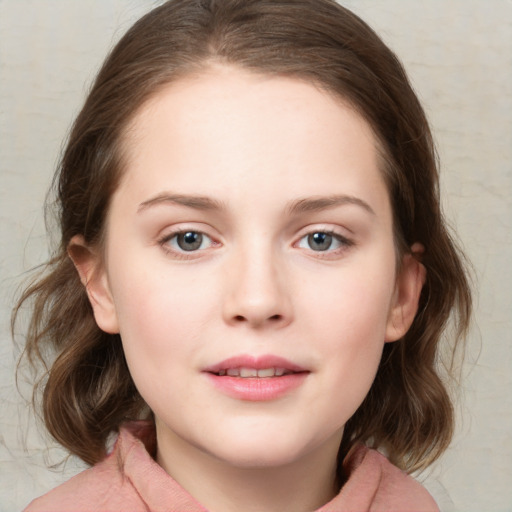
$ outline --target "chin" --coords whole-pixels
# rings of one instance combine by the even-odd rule
[[[221,454],[220,459],[231,466],[242,469],[251,469],[276,468],[286,466],[300,459],[300,452],[286,453],[282,449],[281,453],[277,453],[273,450],[257,450],[253,449],[248,449],[244,452],[233,453],[229,454]]]
[[[229,443],[225,442],[216,446],[223,446],[224,449],[215,449],[210,453],[218,459],[223,461],[234,467],[249,469],[280,467],[291,464],[305,456],[313,447],[306,439],[293,439],[288,432],[280,435],[273,432],[266,435],[255,435],[247,433],[246,436],[240,437],[240,435],[232,436]]]

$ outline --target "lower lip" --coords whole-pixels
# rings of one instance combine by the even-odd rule
[[[247,378],[224,376],[220,376],[211,373],[207,373],[208,377],[215,387],[223,393],[229,396],[240,400],[251,401],[271,401],[283,397],[301,385],[309,373],[307,372],[299,372],[278,377],[258,378]]]

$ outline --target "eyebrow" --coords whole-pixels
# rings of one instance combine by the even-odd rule
[[[376,215],[375,212],[368,203],[358,197],[347,195],[332,195],[325,197],[317,197],[305,198],[294,201],[289,205],[288,210],[289,214],[294,214],[319,211],[346,205],[355,205],[362,208],[372,215]]]
[[[302,198],[291,202],[286,209],[289,215],[319,211],[346,205],[355,205],[360,207],[372,215],[376,215],[375,212],[368,203],[358,197],[347,195],[331,195],[326,196]],[[162,193],[141,203],[138,208],[139,213],[153,206],[164,204],[171,204],[183,206],[198,210],[211,211],[221,211],[226,209],[225,203],[206,196],[178,194]]]
[[[141,203],[138,208],[139,213],[147,209],[152,206],[163,204],[174,204],[200,210],[225,210],[225,205],[221,202],[206,196],[175,194],[163,193]]]

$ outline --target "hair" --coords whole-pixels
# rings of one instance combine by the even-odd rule
[[[82,235],[88,245],[101,247],[110,200],[123,174],[123,135],[140,108],[170,82],[220,63],[271,75],[292,77],[310,82],[350,104],[370,124],[378,141],[381,168],[390,196],[394,219],[394,236],[399,257],[417,241],[425,246],[422,263],[427,269],[417,316],[408,332],[400,341],[386,344],[374,383],[364,401],[345,426],[339,460],[358,442],[385,449],[393,463],[409,471],[426,467],[446,449],[453,435],[453,405],[440,371],[441,340],[452,317],[450,354],[454,354],[467,332],[471,313],[471,296],[465,259],[448,232],[440,207],[437,157],[427,119],[398,59],[366,23],[333,0],[173,0],[159,6],[140,19],[114,47],[99,72],[82,109],[74,122],[53,181],[61,239],[44,270],[23,292],[13,314],[13,325],[23,303],[30,302],[31,317],[26,336],[25,355],[33,366],[46,361],[42,401],[43,416],[47,429],[59,443],[91,465],[105,457],[107,437],[123,422],[147,414],[147,408],[129,374],[119,335],[105,333],[97,327],[85,290],[66,251],[72,236]]]

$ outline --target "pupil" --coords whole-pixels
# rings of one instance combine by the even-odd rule
[[[319,233],[313,233],[308,236],[308,243],[311,249],[319,251],[324,251],[330,248],[332,241],[332,235],[325,233],[317,232]]]
[[[177,240],[178,245],[182,250],[187,251],[192,251],[197,249],[201,246],[203,237],[200,233],[192,232],[187,232],[178,235]]]

